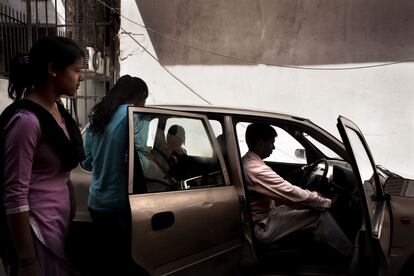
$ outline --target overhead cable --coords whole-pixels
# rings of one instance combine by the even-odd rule
[[[183,81],[175,75],[159,61],[157,57],[155,56],[150,52],[139,42],[129,33],[131,32],[127,32],[124,28],[120,27],[121,30],[126,34],[135,42],[150,56],[170,75],[185,87],[192,93],[202,100],[203,101],[210,105],[212,105],[212,103],[203,97],[197,92]],[[110,9],[120,16],[123,16],[118,12],[114,9],[115,8],[109,6],[105,3],[99,0],[95,0]]]
[[[342,67],[330,67],[326,68],[320,67],[300,66],[281,64],[275,63],[265,62],[249,59],[242,58],[231,56],[216,52],[189,44],[176,39],[157,30],[139,23],[128,18],[124,16],[114,8],[108,5],[100,0],[95,0],[110,9],[115,13],[126,20],[130,22],[162,37],[176,43],[195,50],[208,54],[213,55],[232,60],[244,63],[262,65],[278,67],[293,69],[305,70],[326,71],[339,71],[352,70],[367,69],[372,68],[389,66],[402,63],[414,62],[414,59],[410,59],[381,63],[377,64],[356,66]]]
[[[157,57],[156,57],[150,52],[128,32],[124,29],[121,26],[120,29],[132,39],[149,55],[156,61],[157,61],[162,68],[169,74],[184,86],[199,98],[205,102],[210,105],[212,105],[212,103],[203,97],[188,85],[175,75],[159,61]]]

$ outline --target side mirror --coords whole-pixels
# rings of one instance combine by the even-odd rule
[[[305,149],[296,149],[295,152],[295,157],[298,157],[296,158],[305,160],[306,158],[306,154]]]

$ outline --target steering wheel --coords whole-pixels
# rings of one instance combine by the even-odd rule
[[[325,159],[320,159],[318,160],[307,167],[305,172],[302,178],[300,183],[301,183],[304,189],[316,190],[316,189],[320,188],[322,183],[326,178],[328,172],[329,166],[329,162]],[[322,176],[320,173],[322,170]]]

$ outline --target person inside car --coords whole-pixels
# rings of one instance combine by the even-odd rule
[[[319,193],[303,189],[286,181],[262,161],[269,156],[275,148],[274,144],[277,134],[274,128],[267,124],[259,123],[252,123],[247,128],[245,136],[249,150],[242,158],[243,167],[246,179],[252,218],[254,225],[253,232],[256,239],[261,245],[269,245],[292,233],[303,230],[310,230],[315,240],[326,244],[345,256],[350,256],[353,250],[353,245],[327,210],[331,207],[331,200],[320,195]]]
[[[177,158],[179,157],[187,154],[186,149],[182,146],[186,143],[185,142],[186,137],[184,128],[181,126],[176,124],[171,126],[168,130],[166,138],[166,144],[164,150],[168,156]]]
[[[155,180],[149,187],[150,190],[176,190],[178,187],[177,182],[183,178],[184,169],[181,165],[186,160],[187,153],[183,145],[185,142],[185,131],[183,127],[175,124],[168,129],[165,139],[163,133],[157,134],[162,138],[157,140],[151,154],[151,163],[148,167],[148,170],[144,170],[145,177],[151,182],[151,180]],[[164,184],[160,183],[164,181]]]

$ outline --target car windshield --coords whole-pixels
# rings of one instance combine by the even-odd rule
[[[342,159],[341,157],[332,150],[312,137],[312,136],[306,133],[303,133],[304,137],[313,145],[327,157],[327,158],[332,159]]]

